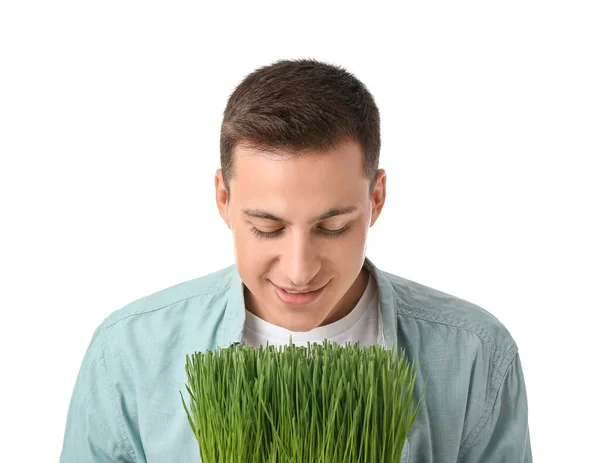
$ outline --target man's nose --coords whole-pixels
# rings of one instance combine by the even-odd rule
[[[308,234],[300,235],[292,235],[287,247],[282,253],[281,260],[282,269],[292,285],[296,287],[303,287],[310,286],[313,282],[314,277],[319,273],[320,267],[320,262],[319,251],[316,245]]]

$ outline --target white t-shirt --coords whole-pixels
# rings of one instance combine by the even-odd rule
[[[359,346],[368,346],[378,344],[383,344],[381,319],[378,301],[378,292],[376,280],[371,274],[368,284],[362,296],[351,312],[341,319],[327,325],[318,327],[306,332],[295,332],[265,321],[245,309],[246,315],[243,337],[243,343],[253,347],[266,346],[267,341],[277,349],[281,345],[288,345],[291,334],[293,345],[305,346],[309,343],[322,343],[323,339],[343,345],[348,341],[352,345],[359,341]]]

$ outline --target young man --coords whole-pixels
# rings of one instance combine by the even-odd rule
[[[428,381],[423,406],[410,432],[402,461],[426,463],[531,462],[526,393],[517,346],[504,326],[485,310],[471,303],[378,269],[366,255],[367,232],[381,214],[386,195],[386,173],[378,167],[380,144],[379,112],[371,95],[361,82],[342,68],[312,60],[280,61],[252,72],[233,92],[225,110],[221,134],[221,166],[215,177],[217,209],[234,237],[235,264],[206,276],[180,284],[135,301],[108,316],[94,334],[85,355],[70,404],[61,459],[63,463],[102,462],[198,462],[198,449],[178,393],[185,390],[185,355],[241,342],[254,346],[287,344],[291,333],[295,344],[329,341],[404,347],[409,358],[419,363],[417,391]]]

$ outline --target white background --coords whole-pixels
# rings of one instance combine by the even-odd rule
[[[281,58],[311,57],[342,65],[364,82],[373,94],[382,114],[381,166],[388,172],[388,196],[382,215],[369,234],[368,256],[382,269],[476,303],[496,315],[508,328],[519,345],[527,383],[533,456],[538,462],[591,461],[597,454],[599,395],[591,376],[598,364],[596,315],[599,309],[599,267],[600,39],[597,1],[517,1],[491,2],[404,2],[396,6],[346,2],[249,2],[206,7],[197,2],[3,2],[0,8],[0,114],[1,288],[0,351],[2,366],[0,405],[3,425],[2,461],[58,461],[68,406],[81,360],[95,328],[111,312],[140,297],[233,264],[232,236],[216,211],[213,177],[219,165],[219,128],[227,97],[248,72]]]

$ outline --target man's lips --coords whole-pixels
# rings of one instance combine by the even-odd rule
[[[317,300],[321,296],[325,289],[327,285],[321,287],[314,291],[303,294],[295,294],[286,292],[284,289],[272,283],[276,294],[280,301],[287,305],[306,305],[311,303]]]

